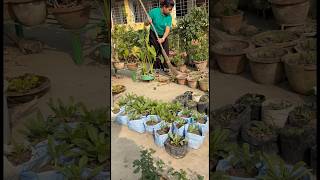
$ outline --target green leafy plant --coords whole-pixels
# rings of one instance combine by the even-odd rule
[[[153,74],[153,64],[156,60],[156,58],[157,54],[155,48],[151,45],[150,47],[149,42],[149,34],[147,30],[145,30],[146,35],[147,37],[145,39],[145,45],[143,49],[140,53],[140,58],[142,62],[142,71],[143,75]]]
[[[186,120],[179,117],[176,117],[175,121],[174,121],[177,128],[179,128],[185,125],[186,123],[187,125],[187,121]]]
[[[161,135],[169,133],[170,129],[170,127],[168,123],[164,123],[160,125],[160,129],[158,130],[157,131],[158,134]]]
[[[249,94],[246,94],[240,97],[237,102],[238,103],[241,105],[249,106],[254,105],[258,105],[262,103],[264,100],[265,102],[265,97],[262,95],[257,94],[253,94],[247,93]]]
[[[294,109],[289,115],[289,124],[293,126],[299,127],[303,127],[309,123],[312,119],[313,118],[313,114],[311,109],[310,107],[306,105],[302,105],[295,108]]]
[[[26,144],[16,143],[14,140],[12,144],[13,146],[13,150],[7,156],[8,160],[14,165],[19,165],[25,162],[26,162],[31,159],[32,154],[30,146],[24,145]]]
[[[177,52],[178,53],[171,58],[171,62],[175,64],[174,65],[178,66],[177,67],[181,66],[185,64],[185,60],[181,53]]]
[[[192,115],[192,110],[186,108],[181,111],[181,116],[186,118],[190,118]]]
[[[190,124],[188,128],[188,132],[194,134],[201,135],[199,128],[197,124]]]
[[[184,146],[187,142],[185,138],[176,134],[169,133],[168,135],[170,140],[170,144],[176,146]]]
[[[71,156],[71,152],[69,151],[75,146],[72,144],[68,144],[64,143],[60,144],[55,144],[53,136],[49,135],[48,138],[48,152],[50,156],[53,159],[53,163],[55,167],[58,167],[60,165],[59,162],[59,158],[63,155],[67,157]]]
[[[76,103],[73,97],[70,97],[69,100],[70,101],[69,104],[65,104],[59,99],[58,98],[56,103],[50,98],[48,105],[50,108],[54,113],[54,117],[64,122],[76,121],[77,118],[80,111],[79,110],[82,105],[80,102]]]
[[[235,148],[235,144],[231,144],[228,138],[229,138],[229,131],[224,129],[215,129],[211,135],[210,133],[210,160],[216,160],[216,161],[221,158],[227,158],[230,154],[231,151]]]
[[[151,120],[146,121],[146,124],[150,126],[152,126],[158,124],[159,122],[156,118],[152,116],[150,119]]]
[[[202,61],[206,61],[209,60],[209,46],[208,39],[206,35],[201,36],[203,37],[199,37],[199,38],[197,41],[193,40],[189,43],[188,44],[189,56],[190,60],[196,61],[198,62]]]
[[[300,162],[296,163],[293,167],[289,168],[282,159],[277,156],[268,155],[264,153],[262,155],[263,160],[266,162],[267,170],[266,175],[262,176],[263,177],[258,177],[259,180],[299,180],[303,178],[301,177],[308,176],[311,174],[311,170],[307,169],[306,165],[304,162]]]
[[[9,78],[8,81],[9,85],[8,86],[8,91],[11,92],[18,92],[20,93],[28,91],[34,88],[39,86],[42,82],[39,76],[32,74],[25,73],[24,75],[12,78]]]
[[[276,132],[275,129],[268,125],[262,121],[255,121],[250,123],[250,126],[247,132],[251,137],[255,137],[260,139],[262,140],[266,138],[268,138],[272,136],[276,136]]]
[[[196,111],[196,112],[193,113],[191,117],[197,122],[202,123],[200,124],[205,124],[207,120],[206,119],[206,115],[204,113],[200,113]]]

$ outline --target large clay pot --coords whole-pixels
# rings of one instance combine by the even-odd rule
[[[196,67],[199,71],[205,71],[207,67],[208,61],[204,60],[206,61],[194,61],[194,63]]]
[[[113,65],[116,70],[119,70],[124,69],[125,65],[125,63],[123,62],[114,62]]]
[[[285,49],[283,49],[268,47],[260,47],[262,48],[257,48],[248,53],[247,52],[247,57],[249,60],[250,67],[252,76],[255,81],[262,84],[275,84],[280,82],[285,79],[284,78],[285,76],[283,64],[280,59],[289,52]]]
[[[243,19],[243,13],[242,11],[238,11],[238,13],[234,15],[228,16],[221,15],[221,22],[224,30],[232,34],[239,32],[240,29],[242,25]]]
[[[83,3],[83,4],[76,6],[68,8],[50,8],[49,10],[55,17],[60,24],[66,29],[78,29],[83,27],[87,24],[89,20],[90,10],[91,7],[89,3]]]
[[[197,88],[197,83],[198,83],[196,79],[194,78],[187,78],[188,84],[189,87],[195,89]]]
[[[199,84],[200,90],[207,92],[209,89],[209,80],[210,79],[207,78],[199,80]]]
[[[278,30],[269,30],[271,31],[267,31],[254,35],[252,38],[252,43],[256,46],[258,47],[273,46],[280,48],[285,48],[294,47],[299,42],[300,42],[302,35],[292,31]]]
[[[247,42],[248,41],[236,40],[231,40],[229,41],[222,41],[215,44],[212,49],[215,55],[215,57],[220,68],[222,72],[230,74],[238,74],[244,71],[245,67],[246,59],[245,55],[252,47],[251,43]]]
[[[305,23],[306,20],[308,15],[310,4],[309,0],[269,0],[271,4],[273,13],[276,20],[277,20],[278,24],[288,24],[286,25],[295,24],[301,24]]]
[[[35,26],[44,23],[46,19],[47,15],[47,8],[46,1],[42,0],[11,0],[9,4],[10,9],[13,11],[16,20],[20,22],[22,24],[26,26]]]
[[[283,59],[285,66],[285,71],[290,85],[293,90],[298,93],[303,94],[307,94],[311,92],[316,85],[317,79],[317,69],[316,64],[308,64],[310,65],[296,63],[293,61],[299,60],[300,56],[303,53],[296,53],[294,54],[289,54],[283,57]],[[310,53],[315,53],[316,55],[316,52],[307,52]]]
[[[132,71],[136,71],[138,67],[138,63],[127,63],[127,68]]]
[[[178,84],[183,85],[187,84],[186,83],[186,78],[187,78],[185,74],[181,74],[176,77]]]

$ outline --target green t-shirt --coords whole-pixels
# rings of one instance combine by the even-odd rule
[[[168,27],[172,28],[172,19],[171,15],[165,15],[161,12],[161,8],[154,8],[149,11],[149,15],[152,20],[152,24],[153,23],[156,30],[159,36],[163,36],[165,32],[166,27]]]

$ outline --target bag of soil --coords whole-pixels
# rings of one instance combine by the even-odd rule
[[[161,120],[159,116],[155,115],[148,115],[145,120],[144,123],[145,128],[146,132],[153,133],[154,131],[154,129],[159,129],[161,125]]]
[[[154,136],[155,144],[160,147],[164,147],[164,143],[168,138],[168,133],[172,132],[172,126],[169,126],[169,130],[167,132],[163,131],[164,132],[160,131],[162,132],[158,131],[162,128],[158,128],[160,127],[154,129]]]
[[[201,127],[197,124],[187,124],[185,127],[185,136],[188,142],[188,147],[192,148],[193,149],[199,149],[203,143],[205,138],[204,134]],[[189,131],[189,126],[195,126],[197,129],[197,133],[193,133]]]
[[[139,133],[144,133],[145,131],[145,125],[144,127],[145,118],[142,117],[142,118],[135,120],[129,120],[128,123],[128,128]]]

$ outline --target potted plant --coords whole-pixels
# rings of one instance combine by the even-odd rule
[[[193,111],[197,111],[197,102],[193,100],[190,100],[186,101],[186,105],[185,103],[186,108],[187,108]]]
[[[201,128],[203,133],[205,133],[209,132],[209,120],[207,115],[197,112],[195,112],[192,116],[192,121],[193,123],[197,123]]]
[[[231,155],[226,159],[220,160],[218,163],[216,170],[218,171],[222,171],[227,173],[231,179],[234,178],[250,179],[253,179],[259,175],[259,172],[261,168],[257,165],[261,163],[259,153],[255,152],[251,154],[249,149],[249,145],[247,144],[243,144],[242,147],[235,148],[235,149],[231,151]]]
[[[46,1],[42,0],[25,0],[21,1],[17,0],[13,0],[9,2],[9,7],[12,11],[15,19],[19,21],[22,24],[26,26],[35,26],[44,23],[47,17],[47,8]]]
[[[276,99],[269,99],[271,100],[267,100],[264,102],[262,104],[261,120],[267,124],[277,128],[282,128],[284,127],[286,123],[290,112],[292,111],[294,107],[292,103],[286,100]]]
[[[280,25],[286,24],[293,25],[297,25],[304,24],[308,16],[309,8],[310,4],[309,0],[296,0],[292,1],[286,0],[268,0],[271,4],[273,13],[275,18]]]
[[[279,140],[280,145],[279,147],[281,151],[281,156],[286,162],[291,163],[296,163],[300,161],[306,160],[310,159],[307,156],[307,152],[310,148],[312,144],[312,141],[310,132],[308,132],[308,130],[309,129],[290,126],[286,126],[278,132],[280,133]]]
[[[89,2],[84,0],[63,0],[61,1],[53,1],[51,5],[50,3],[50,8],[48,8],[49,12],[52,13],[59,23],[66,29],[79,29],[83,27],[88,23],[89,19],[91,6]]]
[[[200,90],[207,92],[209,91],[209,79],[205,77],[204,78],[200,78],[199,80],[199,84]]]
[[[183,73],[186,73],[187,69],[187,67],[185,63],[185,60],[181,52],[180,54],[178,51],[178,53],[172,56],[171,61],[176,67],[177,65],[178,70]]]
[[[294,47],[297,52],[300,53],[307,51],[316,51],[317,49],[317,39],[315,38],[308,38],[306,39],[305,39],[301,41]]]
[[[309,106],[305,105],[300,105],[302,106],[295,107],[289,114],[288,118],[288,122],[287,124],[291,126],[299,127],[303,127],[308,126],[311,122],[312,120],[316,119],[316,116],[313,114],[315,113]]]
[[[250,108],[251,110],[251,120],[256,120],[260,121],[261,119],[261,110],[262,104],[266,99],[264,95],[259,94],[247,93],[239,98],[235,103],[238,104],[246,106]]]
[[[181,73],[180,74],[176,76],[176,77],[178,84],[183,85],[185,85],[187,81],[187,74]]]
[[[187,78],[187,82],[189,87],[195,89],[196,89],[198,84],[198,80],[197,77],[193,76],[192,76],[189,74]]]
[[[187,108],[184,108],[183,110],[178,113],[179,117],[180,117],[188,121],[189,122],[191,122],[192,112],[193,111]]]
[[[135,46],[131,49],[131,50],[129,58],[126,65],[127,65],[127,68],[132,71],[136,71],[138,67],[138,61],[140,57],[141,49],[139,47]]]
[[[188,121],[182,118],[178,117],[176,117],[174,122],[173,123],[173,131],[176,135],[177,134],[181,136],[184,136],[184,133],[186,124],[188,124]]]
[[[199,149],[200,147],[203,143],[205,137],[201,127],[199,124],[194,123],[192,124],[187,124],[186,127],[185,137],[188,141],[188,147],[195,149]]]
[[[310,52],[305,52],[301,53],[289,54],[283,57],[282,59],[285,65],[285,71],[290,85],[293,90],[298,93],[303,94],[308,94],[316,85],[316,79],[317,75],[316,74],[317,70],[316,63],[317,57],[317,53],[314,51]]]
[[[207,35],[205,34],[197,40],[192,40],[191,43],[189,43],[188,49],[190,53],[189,54],[189,59],[195,64],[196,68],[200,71],[205,71],[207,68],[208,61],[209,57],[209,53],[208,51],[209,47],[207,39],[208,39]]]
[[[209,95],[207,94],[203,95],[200,97],[198,104],[197,102],[197,108],[198,112],[203,113],[207,113],[209,110]]]
[[[274,46],[280,48],[294,47],[301,39],[301,35],[300,35],[297,33],[291,31],[277,30],[271,30],[269,31],[262,32],[258,34],[257,34],[252,37],[252,42],[255,46],[259,47],[270,46]]]
[[[238,0],[228,0],[222,2],[223,6],[223,11],[221,15],[220,14],[222,24],[225,31],[226,31],[232,34],[239,32],[240,29],[242,25],[243,19],[243,12],[237,9],[238,4]]]
[[[285,164],[285,162],[280,158],[274,155],[268,155],[264,153],[263,152],[262,158],[266,165],[266,170],[265,174],[259,177],[259,179],[264,180],[285,179],[311,179],[310,174],[311,174],[309,169],[307,169],[306,164],[303,162],[299,162],[293,165],[293,166]]]
[[[263,84],[275,84],[280,82],[285,79],[284,78],[285,76],[283,64],[280,59],[289,52],[285,49],[283,49],[272,47],[262,47],[254,49],[253,50],[248,53],[247,52],[247,57],[249,60],[250,68],[253,79],[257,82]]]
[[[243,127],[241,131],[241,136],[244,141],[250,145],[251,149],[269,153],[274,153],[274,154],[278,153],[277,138],[277,134],[276,129],[275,129],[261,121],[252,121],[243,126]]]
[[[129,120],[128,123],[128,128],[132,130],[140,133],[144,133],[145,131],[145,125],[144,127],[145,118],[143,118],[141,114],[136,113],[138,112],[133,112],[128,115]]]
[[[32,159],[32,152],[31,148],[23,144],[19,144],[15,142],[12,143],[13,147],[12,151],[7,155],[7,158],[12,165],[15,166],[25,166],[26,168],[32,168],[32,166],[30,167],[29,161]]]
[[[170,133],[172,129],[172,128],[171,124],[167,123],[163,122],[165,123],[161,123],[160,128],[156,129],[154,129],[154,134],[155,142],[159,147],[163,147],[164,146],[164,142],[167,140],[169,132]]]
[[[161,122],[161,121],[159,117],[155,115],[148,115],[146,118],[145,122],[144,123],[146,131],[152,133],[154,132],[154,129],[158,129],[159,126],[160,128]]]
[[[246,41],[240,40],[230,40],[228,41],[221,41],[215,44],[212,49],[213,51],[219,67],[222,72],[232,74],[238,74],[244,71],[246,62],[245,55],[248,51],[252,49],[252,44]]]
[[[214,111],[212,117],[213,117],[212,122],[213,131],[214,130],[219,128],[224,129],[229,129],[230,131],[230,139],[233,141],[237,140],[240,130],[243,124],[249,121],[250,121],[250,110],[249,108],[245,106],[235,105],[227,105],[225,106],[220,108]]]
[[[188,143],[186,139],[182,136],[180,136],[177,134],[175,134],[169,133],[169,138],[165,141],[164,146],[167,153],[173,157],[177,159],[184,158],[188,151]]]

